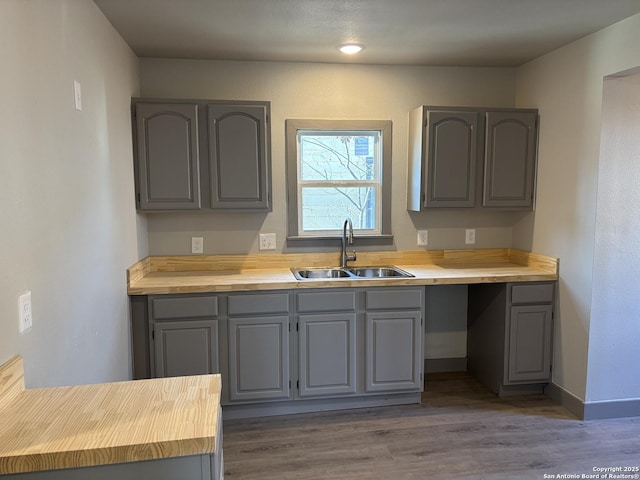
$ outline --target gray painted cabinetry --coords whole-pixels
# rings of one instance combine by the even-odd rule
[[[220,373],[218,346],[218,299],[214,296],[156,296],[149,299],[149,309],[151,316],[151,331],[153,350],[153,369],[155,377],[165,377],[216,373]]]
[[[226,210],[269,211],[271,207],[271,178],[269,102],[227,102],[208,100],[158,100],[133,98],[135,152],[136,156],[135,168],[139,210],[147,212],[190,210]]]
[[[493,391],[501,395],[539,391],[551,380],[551,372],[553,312],[555,282],[522,283],[474,285],[469,285],[468,346],[468,370]]]
[[[490,207],[531,209],[533,205],[537,135],[537,111],[521,109],[495,109],[452,107],[432,107],[422,106],[410,112],[409,142],[408,194],[407,209],[414,211],[437,207],[473,207],[480,204],[484,207]]]
[[[423,351],[424,287],[399,287],[392,288],[343,288],[208,294],[154,295],[147,297],[131,297],[134,370],[136,378],[221,372],[223,389],[221,397],[227,417],[237,411],[246,416],[400,403],[418,403],[423,386]],[[147,335],[146,343],[139,337]]]
[[[257,294],[234,294],[227,297],[229,318],[228,323],[228,378],[226,386],[230,402],[245,401],[261,401],[290,398],[289,377],[289,294],[285,292]]]

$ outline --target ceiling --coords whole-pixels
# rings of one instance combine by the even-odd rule
[[[517,66],[579,38],[640,12],[640,0],[93,0],[139,57],[266,61],[331,62],[402,65],[473,66]],[[337,51],[336,46],[348,42],[365,44],[365,50],[356,56],[346,56]]]

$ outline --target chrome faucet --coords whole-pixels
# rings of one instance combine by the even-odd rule
[[[348,228],[348,244],[354,244],[352,220],[348,217],[344,222],[343,227],[342,240],[341,263],[341,268],[347,268],[347,262],[356,260],[356,253],[354,249],[351,254],[347,254],[347,226]]]

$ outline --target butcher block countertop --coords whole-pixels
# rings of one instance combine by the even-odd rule
[[[558,279],[558,259],[515,249],[483,249],[479,250],[450,250],[357,252],[357,262],[350,262],[349,266],[376,266],[393,265],[415,275],[409,278],[378,278],[356,279],[349,278],[301,280],[296,279],[290,269],[295,268],[338,266],[340,253],[288,254],[214,255],[160,256],[147,257],[128,269],[127,274],[129,295],[193,293],[337,287],[361,287],[403,285],[427,285],[547,281]]]
[[[218,447],[216,435],[220,412],[220,396],[221,384],[219,375],[208,375],[36,389],[24,389],[22,357],[16,356],[0,367],[0,475],[160,459],[180,456],[213,454]]]

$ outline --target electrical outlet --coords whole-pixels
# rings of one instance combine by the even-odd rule
[[[265,234],[259,234],[259,250],[276,250],[276,233],[267,233]]]
[[[74,105],[76,110],[81,111],[82,111],[82,99],[81,86],[80,82],[79,82],[75,80],[73,81],[74,93]]]
[[[475,244],[476,240],[476,230],[474,229],[466,229],[465,234],[465,244],[469,245],[474,244]]]
[[[417,245],[420,246],[427,246],[428,244],[428,230],[418,230],[417,235]]]
[[[19,296],[18,302],[19,306],[19,332],[24,333],[32,327],[32,313],[31,296],[31,292],[27,291]]]
[[[203,252],[203,237],[192,237],[191,239],[191,243],[192,247],[191,248],[192,254],[202,254]]]

